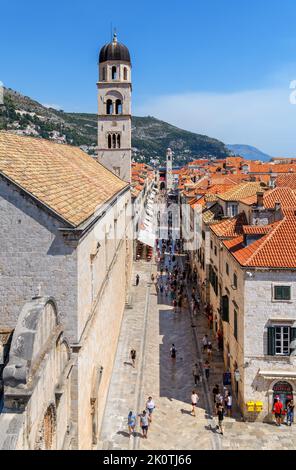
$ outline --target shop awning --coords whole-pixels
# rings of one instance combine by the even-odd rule
[[[154,233],[147,229],[148,230],[140,230],[138,237],[138,241],[139,241],[144,244],[153,248],[154,248],[155,244],[156,237]]]

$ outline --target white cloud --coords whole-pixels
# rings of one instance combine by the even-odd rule
[[[184,129],[214,137],[230,144],[247,144],[255,146],[272,155],[296,156],[296,141],[295,137],[296,117],[296,105],[292,105],[290,101],[291,90],[289,88],[290,83],[288,81],[285,88],[279,88],[239,92],[226,94],[212,93],[191,93],[167,96],[158,96],[135,107],[134,114],[142,116],[152,115]]]
[[[64,109],[63,108],[63,107],[57,104],[43,104],[44,107],[48,108],[52,108],[58,110]]]

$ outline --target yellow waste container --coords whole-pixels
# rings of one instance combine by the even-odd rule
[[[255,402],[255,407],[257,412],[262,412],[263,410],[263,402]]]
[[[255,405],[254,401],[248,401],[246,404],[247,408],[247,411],[250,412],[254,412],[255,410]]]

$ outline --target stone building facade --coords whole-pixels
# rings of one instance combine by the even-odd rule
[[[204,209],[203,216],[202,244],[197,254],[197,267],[203,302],[209,303],[213,313],[213,328],[215,335],[220,328],[223,333],[225,371],[231,372],[232,389],[235,394],[244,417],[251,420],[272,421],[274,400],[279,395],[285,407],[288,400],[296,397],[296,316],[295,312],[296,264],[293,247],[296,242],[295,194],[288,188],[277,188],[270,190],[254,183],[246,183],[235,187],[224,194],[218,195],[211,207]],[[194,253],[190,259],[195,260]]]
[[[131,272],[132,254],[131,198],[129,186],[79,149],[38,139],[21,137],[2,132],[0,136],[0,211],[3,224],[0,232],[1,248],[0,262],[1,270],[0,288],[2,301],[0,308],[0,326],[15,328],[21,311],[25,303],[39,291],[44,296],[51,296],[55,299],[63,331],[69,342],[73,364],[71,375],[71,448],[88,449],[95,447],[98,440],[101,421],[106,399]],[[25,166],[26,170],[25,179],[22,170]],[[51,171],[47,172],[49,160]]]

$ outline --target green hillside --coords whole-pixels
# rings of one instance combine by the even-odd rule
[[[0,129],[7,129],[21,134],[38,136],[81,147],[90,154],[95,154],[97,137],[97,115],[85,113],[70,113],[45,107],[39,103],[10,89],[4,89],[4,104],[0,108]],[[149,162],[154,159],[158,159],[161,163],[165,157],[166,148],[170,147],[174,153],[174,160],[176,164],[183,164],[195,158],[206,156],[213,156],[219,158],[225,157],[229,152],[223,143],[215,139],[183,130],[153,117],[132,117],[132,136],[133,158],[138,161]]]

